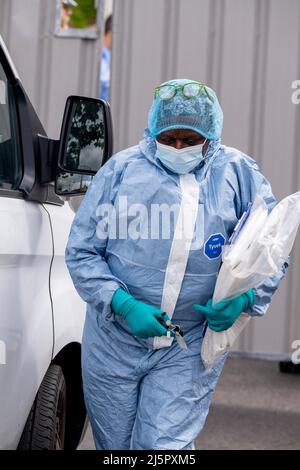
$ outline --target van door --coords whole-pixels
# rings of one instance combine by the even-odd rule
[[[40,383],[51,361],[53,345],[53,325],[51,300],[49,290],[50,267],[53,255],[53,243],[49,215],[40,203],[26,200],[19,187],[23,175],[24,159],[20,129],[22,125],[16,104],[13,85],[10,81],[10,73],[7,69],[7,63],[0,63],[0,449],[14,449],[17,445]]]

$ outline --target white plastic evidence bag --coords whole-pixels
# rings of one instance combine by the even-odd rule
[[[218,276],[213,297],[213,305],[221,301],[235,297],[252,288],[257,287],[269,277],[278,273],[291,251],[295,240],[300,221],[300,191],[285,198],[268,214],[268,209],[263,199],[259,195],[255,198],[254,202],[238,223],[228,245],[224,246],[222,254],[222,264]],[[234,342],[251,318],[248,314],[242,313],[230,329],[220,332],[216,332],[207,327],[201,350],[202,360],[206,368],[211,367],[218,358],[232,347]]]

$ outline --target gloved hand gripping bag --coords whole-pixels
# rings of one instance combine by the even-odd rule
[[[215,287],[213,298],[213,305],[223,300],[231,298],[241,294],[249,289],[257,287],[269,277],[278,273],[291,251],[296,237],[300,221],[300,191],[285,198],[275,206],[269,215],[265,203],[259,195],[255,200],[250,215],[235,243],[225,247],[222,256],[222,264]]]
[[[276,275],[288,257],[292,249],[297,233],[300,222],[300,191],[285,198],[275,206],[269,215],[265,203],[261,197],[257,196],[254,202],[249,216],[240,234],[233,245],[227,245],[224,249],[222,256],[223,263],[218,276],[213,297],[213,305],[223,300],[231,298],[241,294],[249,289],[257,287],[272,275]],[[230,349],[251,318],[248,314],[242,313],[230,329],[220,332],[216,332],[207,328],[201,350],[201,355],[204,365],[208,368],[212,366],[216,360]]]

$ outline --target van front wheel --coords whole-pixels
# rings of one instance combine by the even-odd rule
[[[19,450],[63,450],[64,446],[66,415],[66,385],[64,375],[60,366],[53,364],[49,368],[42,382],[29,415],[18,447]]]

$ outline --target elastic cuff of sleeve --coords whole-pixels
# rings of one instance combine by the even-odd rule
[[[111,304],[112,298],[117,289],[121,288],[129,292],[126,286],[114,281],[107,281],[99,290],[97,293],[98,299],[99,297],[99,302],[97,303],[97,307],[101,312],[102,319],[107,322],[115,321],[115,314],[111,308]]]
[[[260,317],[264,315],[268,309],[269,305],[269,304],[262,306],[258,304],[254,304],[254,305],[246,310],[245,311],[248,315],[253,317],[258,316]]]

